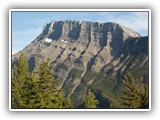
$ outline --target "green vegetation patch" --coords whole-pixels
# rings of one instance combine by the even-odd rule
[[[81,78],[81,76],[83,72],[83,70],[73,68],[70,72],[68,77],[71,78],[72,77],[76,77]]]
[[[105,75],[105,73],[104,72],[100,72],[95,78],[94,81],[95,83],[99,81],[103,80],[103,79]]]
[[[60,68],[61,68],[67,71],[68,69],[68,67],[63,63],[60,64],[59,63],[57,67]]]
[[[109,102],[115,105],[112,107],[116,108],[120,107],[119,104],[118,96],[116,95],[121,95],[120,87],[117,86],[119,86],[116,78],[116,73],[109,74],[107,77],[104,72],[100,72],[96,77],[93,82],[91,86],[92,88],[93,89],[94,89],[97,94],[99,92],[104,94],[100,97],[104,97],[104,99],[108,99],[106,100],[111,101]]]
[[[115,77],[115,80],[114,77],[111,75],[107,76],[105,78],[100,81],[99,82],[94,81],[92,85],[93,88],[94,86],[94,89],[102,91],[102,93],[104,93],[108,94],[108,93],[112,94],[113,91],[115,86],[117,85],[117,81]],[[99,79],[98,75],[97,78],[95,80],[99,81],[98,80],[98,77]],[[100,74],[99,76],[101,76]]]
[[[81,78],[82,72],[83,74],[83,70],[81,70],[73,68],[69,73],[68,78],[67,76],[67,81],[64,86],[63,88],[66,95],[67,95],[71,92],[75,85],[74,83],[73,85],[73,81],[77,78]]]
[[[85,93],[87,89],[87,87],[85,83],[83,81],[75,90],[74,92],[71,96],[72,104],[75,108],[79,108],[84,102],[85,97]]]
[[[71,93],[71,92],[75,85],[74,85],[69,82],[70,83],[65,84],[65,87],[64,85],[63,89],[65,96],[66,96]]]
[[[87,82],[93,79],[97,74],[97,73],[89,71],[86,71],[86,72],[82,79],[86,82]]]

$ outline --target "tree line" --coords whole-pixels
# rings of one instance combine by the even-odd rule
[[[123,76],[124,76],[124,79],[122,80],[123,88],[122,93],[121,100],[120,104],[121,108],[130,109],[144,109],[149,108],[149,97],[148,92],[149,94],[148,86],[143,83],[140,83],[134,79],[134,78],[128,70]],[[87,96],[86,95],[85,106],[87,108],[97,108],[97,106],[99,102],[96,98],[95,99],[94,93],[89,90]],[[109,105],[109,108],[113,108],[113,104],[111,102]]]
[[[57,82],[54,78],[53,75],[53,71],[50,70],[50,66],[49,61],[46,60],[46,61],[39,63],[37,63],[35,70],[31,73],[33,74],[30,73],[28,67],[28,63],[25,55],[22,53],[19,58],[16,64],[15,66],[14,64],[12,79],[12,104],[12,108],[28,109],[32,108],[36,109],[41,108],[39,109],[52,108],[72,108],[71,101],[69,96],[65,97],[64,96],[62,90]]]
[[[14,109],[47,109],[60,108],[67,109],[72,108],[72,103],[70,97],[70,96],[65,97],[63,93],[62,87],[61,89],[58,84],[57,80],[55,80],[53,76],[54,74],[52,70],[50,70],[50,64],[48,60],[44,61],[40,63],[36,63],[36,67],[32,73],[29,72],[28,63],[26,56],[22,53],[13,68],[12,76],[11,101],[11,107]],[[127,72],[124,76],[123,85],[124,85],[123,94],[121,98],[122,100],[121,104],[122,108],[147,108],[148,106],[148,86],[143,84],[141,85],[138,84],[130,73],[131,72]],[[94,94],[91,90],[88,90],[87,93],[84,104],[85,109],[86,108],[96,108],[99,103]],[[110,108],[112,108],[112,104],[109,104]]]

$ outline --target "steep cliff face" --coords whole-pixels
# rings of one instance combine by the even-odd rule
[[[116,23],[104,23],[81,21],[83,22],[75,21],[71,21],[67,20],[65,21],[53,21],[45,26],[45,27],[40,35],[21,51],[13,56],[13,62],[19,56],[21,52],[25,53],[29,59],[30,65],[30,71],[32,71],[34,67],[34,62],[38,59],[40,60],[49,59],[53,67],[53,71],[55,72],[55,76],[60,82],[61,87],[64,89],[65,94],[70,95],[75,107],[80,107],[84,100],[86,93],[87,88],[92,88],[95,92],[101,101],[102,96],[109,101],[114,101],[119,94],[120,86],[119,88],[122,75],[125,71],[129,69],[136,77],[143,81],[147,81],[148,71],[148,37],[142,37],[137,33],[128,28],[123,26]],[[97,93],[100,91],[101,95]],[[141,71],[141,74],[137,73]]]

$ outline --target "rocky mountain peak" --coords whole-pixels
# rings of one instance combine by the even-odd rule
[[[77,21],[66,20],[64,21],[52,21],[51,23],[47,24],[46,25],[41,35],[40,36],[42,37],[38,37],[36,40],[40,41],[41,40],[45,38],[43,37],[48,37],[54,40],[57,40],[63,37],[66,38],[71,39],[69,40],[74,40],[78,39],[80,34],[84,31],[92,33],[96,33],[107,34],[107,32],[111,32],[111,34],[120,36],[120,34],[123,38],[123,41],[131,37],[140,37],[140,35],[139,34],[124,26],[117,23],[110,22],[104,23],[93,22],[85,21],[81,21],[83,22]]]
[[[107,88],[110,94],[114,90],[119,91],[119,82],[122,78],[122,74],[127,70],[130,69],[133,71],[141,71],[139,76],[143,81],[144,75],[148,75],[147,71],[146,71],[148,63],[148,37],[142,37],[136,32],[120,24],[111,22],[103,23],[84,21],[76,21],[67,20],[63,21],[53,21],[45,25],[45,26],[41,34],[21,51],[14,55],[12,59],[13,64],[22,52],[28,57],[30,68],[31,73],[35,66],[35,62],[38,60],[42,60],[49,59],[56,78],[60,81],[60,85],[64,90],[66,95],[71,95],[74,106],[78,107],[84,100],[86,91],[88,86],[92,86],[95,90],[104,92],[102,88]]]

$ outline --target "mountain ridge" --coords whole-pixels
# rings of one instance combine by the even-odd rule
[[[35,66],[35,61],[40,60],[49,59],[52,66],[52,70],[56,73],[54,77],[60,81],[60,85],[63,89],[66,95],[71,95],[71,97],[75,107],[81,106],[83,103],[86,94],[85,94],[88,88],[94,89],[95,93],[100,92],[104,94],[107,90],[110,95],[117,99],[117,94],[115,96],[111,93],[118,94],[120,89],[122,76],[129,69],[134,75],[139,77],[144,82],[148,81],[148,79],[146,80],[148,73],[148,37],[143,37],[139,34],[131,29],[119,24],[110,22],[106,23],[91,22],[85,21],[72,21],[68,20],[64,21],[53,21],[46,25],[43,30],[42,33],[27,46],[23,50],[12,56],[12,63],[14,63],[21,53],[25,53],[28,59],[30,67],[30,72],[32,72]],[[137,74],[138,71],[142,71],[142,75]],[[100,95],[100,100],[102,97]],[[107,85],[110,84],[110,86]]]

